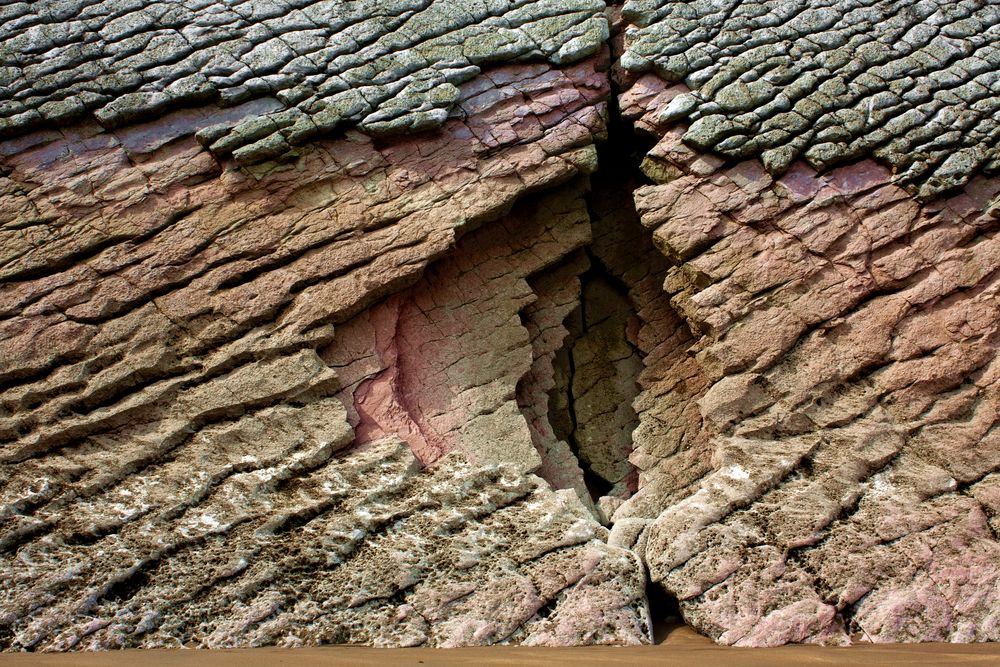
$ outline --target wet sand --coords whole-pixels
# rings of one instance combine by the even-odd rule
[[[940,665],[1000,665],[1000,644],[955,645],[951,644],[872,645],[844,648],[797,646],[768,649],[742,649],[717,646],[686,628],[680,627],[669,631],[660,645],[639,648],[607,647],[561,649],[543,648],[499,647],[442,650],[438,649],[380,649],[340,646],[300,649],[180,650],[126,651],[102,653],[42,654],[0,654],[0,665],[32,667],[123,667],[137,665],[145,667],[269,667],[274,665],[293,667],[363,667],[379,665],[424,665],[494,667],[546,666],[552,665],[641,667],[645,665],[699,667],[791,667],[815,665],[880,665],[925,667]]]

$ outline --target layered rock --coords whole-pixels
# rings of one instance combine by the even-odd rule
[[[636,433],[641,492],[614,515],[617,521],[652,519],[641,543],[653,578],[678,597],[686,619],[721,642],[752,645],[805,641],[995,641],[1000,631],[1000,555],[991,490],[1000,464],[998,424],[998,272],[1000,257],[993,205],[1000,183],[978,177],[959,195],[919,204],[871,160],[820,173],[799,162],[779,178],[768,174],[758,161],[726,162],[683,145],[688,127],[663,123],[664,110],[690,94],[683,85],[669,87],[658,78],[645,75],[623,97],[623,108],[640,129],[660,137],[643,164],[655,184],[636,189],[637,208],[657,247],[675,263],[664,282],[673,306],[697,336],[689,348],[707,382],[694,396],[701,417],[700,436],[680,446]],[[691,456],[710,463],[709,471],[688,466]]]
[[[33,129],[92,117],[105,128],[115,128],[183,106],[217,102],[227,108],[255,99],[262,101],[253,115],[226,119],[199,130],[199,140],[220,157],[230,156],[243,165],[285,156],[312,140],[351,124],[380,135],[440,127],[462,95],[459,86],[477,77],[485,67],[528,58],[566,65],[595,54],[609,35],[601,0],[576,0],[557,4],[536,1],[465,3],[454,0],[404,0],[355,2],[302,0],[248,0],[237,4],[205,0],[186,4],[64,0],[31,5],[15,2],[3,12],[0,126],[3,135],[22,134]]]
[[[70,521],[62,520],[63,539],[40,540],[20,550],[18,559],[7,565],[3,607],[8,646],[35,650],[100,649],[124,647],[218,647],[339,643],[451,646],[497,643],[564,644],[647,641],[644,579],[632,553],[605,545],[600,528],[571,492],[553,493],[538,479],[506,466],[471,467],[456,452],[424,472],[406,444],[392,438],[340,458],[330,453],[350,443],[350,432],[331,399],[321,413],[333,426],[324,432],[294,419],[303,413],[283,406],[201,434],[172,462],[144,470],[111,492],[74,509],[88,518],[133,519],[98,538],[69,540]],[[220,472],[194,505],[186,496],[192,470]],[[322,411],[318,407],[309,414],[315,423]]]
[[[650,640],[645,576],[676,598],[689,624],[727,645],[1000,639],[1000,392],[996,148],[996,11],[989,3],[920,1],[595,2],[251,2],[241,3],[16,3],[0,12],[0,567],[0,648],[17,650],[331,643],[410,645],[643,643]],[[624,122],[607,138],[612,78]],[[608,16],[619,66],[609,72]]]
[[[180,9],[152,35],[148,23],[165,20],[159,6],[58,6],[45,13],[11,7],[3,35],[18,46],[3,141],[0,362],[1,567],[6,580],[0,634],[3,648],[39,650],[133,646],[223,646],[341,642],[399,645],[638,643],[649,641],[643,568],[634,555],[603,543],[605,533],[573,491],[555,493],[528,472],[551,458],[535,441],[520,410],[532,403],[543,418],[552,370],[539,327],[576,302],[581,264],[572,253],[591,239],[582,177],[596,169],[595,140],[605,133],[606,55],[575,62],[600,50],[606,30],[602,2],[560,8],[537,2],[472,8],[442,3],[395,3],[383,14],[359,3],[322,3],[302,9],[258,3],[217,11],[215,5]],[[295,100],[306,87],[338,86],[335,61],[372,107],[360,117]],[[179,65],[168,48],[142,51],[143,80],[108,83],[95,67],[128,68],[129,45],[211,37]],[[245,81],[232,79],[218,59],[251,57],[229,46],[247,43],[274,61]],[[333,46],[293,58],[284,50],[312,11],[333,14],[307,37]],[[330,122],[315,132],[277,122],[298,109]],[[188,95],[180,77],[206,78],[210,89]],[[371,82],[377,56],[401,65]],[[92,40],[89,25],[109,18],[101,12],[123,13]],[[372,139],[398,129],[412,132],[438,125],[431,133]],[[489,65],[519,59],[559,62]],[[346,35],[371,42],[364,53]],[[350,42],[350,58],[331,59]]]

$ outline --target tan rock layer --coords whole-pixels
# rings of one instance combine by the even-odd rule
[[[294,169],[253,177],[209,159],[189,135],[199,124],[197,113],[180,112],[155,126],[133,128],[124,139],[88,128],[31,137],[38,145],[4,144],[16,153],[6,158],[3,284],[0,288],[0,380],[5,388],[0,406],[0,436],[5,442],[0,460],[12,465],[133,421],[140,411],[171,416],[175,395],[184,388],[252,361],[321,345],[330,339],[329,323],[345,321],[386,294],[415,281],[428,261],[446,251],[460,230],[498,216],[520,196],[594,168],[592,138],[603,129],[600,102],[607,85],[591,63],[563,72],[539,66],[497,71],[466,89],[467,118],[450,122],[450,130],[431,139],[406,139],[379,146],[359,135],[318,147]],[[152,136],[166,142],[143,156],[130,153],[130,140]]]
[[[604,133],[605,61],[594,59],[570,68],[525,65],[496,68],[463,86],[455,111],[438,134],[377,141],[355,133],[311,146],[292,166],[271,164],[249,171],[207,155],[192,135],[235,112],[206,109],[174,112],[155,122],[111,132],[86,124],[0,143],[3,158],[0,281],[0,570],[8,582],[1,605],[0,642],[4,648],[53,649],[180,645],[223,646],[351,641],[384,645],[495,643],[633,643],[649,641],[643,570],[635,555],[603,544],[604,532],[572,492],[554,494],[526,473],[541,461],[517,402],[517,387],[538,357],[520,313],[552,292],[526,282],[590,240],[580,177],[596,169],[594,141]],[[355,391],[385,370],[352,372],[374,354],[407,360],[401,396],[448,446],[416,453],[434,468],[421,474],[409,449],[384,443],[380,435],[408,435],[398,424],[358,420]],[[397,317],[393,335],[362,342],[356,322],[388,322]],[[552,196],[514,203],[575,179],[578,184]],[[350,423],[358,425],[360,450],[336,460],[332,454],[356,442]],[[469,231],[468,256],[448,252]],[[332,366],[341,351],[356,365]],[[494,360],[478,368],[462,357]]]
[[[332,425],[326,434],[301,421],[303,413],[284,406],[199,435],[176,461],[146,471],[76,510],[132,519],[122,528],[91,539],[73,540],[70,533],[34,542],[4,563],[3,642],[6,648],[45,650],[175,647],[294,646],[333,643],[361,643],[379,646],[516,644],[643,643],[648,636],[643,577],[632,553],[605,545],[598,526],[571,492],[556,495],[539,480],[509,467],[472,467],[457,452],[425,472],[404,442],[390,439],[340,458],[330,455],[352,440],[334,400],[309,415]],[[190,484],[192,467],[205,489]]]

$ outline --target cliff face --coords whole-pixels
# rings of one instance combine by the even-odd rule
[[[11,650],[334,643],[408,645],[645,643],[652,639],[646,580],[676,597],[687,623],[726,644],[1000,639],[1000,272],[994,130],[996,9],[983,3],[661,2],[400,2],[271,2],[166,4],[57,2],[10,5],[1,17],[0,198],[0,567],[0,647]]]

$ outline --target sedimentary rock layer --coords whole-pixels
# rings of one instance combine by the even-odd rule
[[[650,639],[645,576],[672,595],[693,627],[728,645],[1000,639],[1000,181],[989,177],[996,165],[997,8],[972,0],[746,1],[281,2],[43,2],[9,4],[0,10],[0,569],[0,648],[20,650],[357,642],[380,645],[643,643]],[[614,80],[621,123],[607,105]]]
[[[804,641],[978,641],[1000,639],[1000,546],[996,534],[1000,391],[1000,249],[994,205],[1000,182],[975,177],[960,195],[921,204],[892,182],[890,172],[869,160],[820,174],[801,162],[777,179],[756,161],[726,162],[682,145],[687,127],[662,123],[664,109],[689,92],[682,84],[670,88],[657,77],[645,76],[622,96],[623,109],[641,131],[660,137],[643,165],[655,184],[636,189],[636,206],[657,247],[674,262],[663,287],[697,338],[689,348],[707,382],[694,396],[701,416],[700,436],[679,444],[637,433],[635,461],[641,470],[639,494],[614,515],[626,544],[635,522],[652,518],[641,546],[653,579],[679,597],[686,619],[723,643],[754,645]],[[709,472],[687,465],[692,457],[712,464]]]
[[[440,127],[462,95],[459,86],[479,76],[482,67],[530,58],[565,65],[596,53],[608,36],[601,0],[478,2],[411,0],[372,1],[256,0],[235,3],[200,0],[186,3],[98,2],[83,0],[55,0],[8,5],[0,15],[0,91],[0,133],[9,136],[90,116],[109,129],[161,114],[182,105],[216,103],[226,108],[259,99],[252,115],[217,119],[221,122],[200,130],[199,139],[219,156],[232,155],[239,163],[255,163],[287,155],[294,148],[346,125],[359,125],[369,133],[395,133]]]
[[[205,127],[262,117],[270,107],[256,98],[231,108],[201,107],[110,130],[86,120],[61,129],[50,127],[1,143],[3,201],[0,303],[0,438],[0,563],[6,579],[0,642],[10,649],[57,649],[184,644],[206,646],[345,641],[385,644],[552,643],[629,643],[649,641],[642,566],[628,551],[600,545],[603,530],[571,491],[557,496],[525,473],[541,460],[518,408],[518,387],[537,397],[528,372],[538,358],[528,324],[542,320],[554,289],[572,302],[578,265],[552,286],[532,288],[536,272],[555,264],[573,267],[568,255],[590,239],[581,176],[596,169],[595,139],[603,135],[608,82],[601,57],[557,68],[537,63],[492,68],[462,85],[448,120],[433,134],[375,140],[357,131],[304,146],[294,160],[245,168],[206,150],[194,136]],[[363,350],[356,322],[384,321],[397,303],[405,314],[388,344],[439,343],[437,356],[394,354],[407,369],[406,385],[393,365],[392,378],[417,408],[413,416],[436,424],[448,446],[411,453],[380,438],[410,435],[399,423],[355,418],[386,369],[356,372],[369,357],[389,354],[374,338]],[[482,254],[474,267],[453,246],[467,232]],[[477,368],[471,355],[495,345],[495,363]],[[576,182],[549,198],[532,193]],[[463,378],[466,391],[433,382]],[[514,434],[505,457],[495,448]],[[459,330],[441,330],[462,313]],[[357,598],[373,576],[371,596]]]

